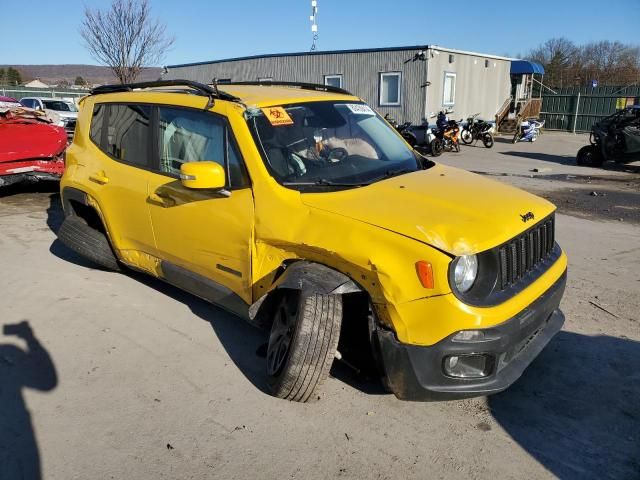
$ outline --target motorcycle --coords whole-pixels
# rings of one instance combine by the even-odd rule
[[[590,136],[590,145],[584,146],[578,151],[576,159],[578,165],[585,166],[599,167],[607,160],[613,160],[619,163],[627,163],[640,160],[640,105],[636,105],[617,112],[601,120],[593,125]]]
[[[492,124],[483,120],[477,119],[479,112],[467,118],[467,124],[463,126],[460,136],[463,143],[468,145],[475,141],[481,140],[483,144],[486,148],[492,148],[494,144],[493,132],[494,128]]]
[[[441,141],[441,146],[444,151],[450,151],[454,150],[458,153],[460,150],[459,137],[460,130],[459,123],[454,120],[448,120],[446,112],[441,111],[437,116],[437,122],[436,120],[437,129],[433,132],[435,137]]]
[[[407,122],[400,124],[387,114],[383,117],[394,127],[411,147],[416,148],[426,148],[432,156],[437,156],[441,155],[443,148],[442,141],[435,135],[433,130],[426,123],[415,127],[411,122]]]
[[[531,119],[529,120],[525,120],[521,122],[516,129],[512,142],[514,144],[520,141],[526,141],[535,142],[541,133],[541,130],[544,125],[544,121],[541,122],[536,120]]]

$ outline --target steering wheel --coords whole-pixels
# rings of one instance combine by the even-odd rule
[[[349,157],[349,153],[345,148],[341,147],[337,147],[329,150],[326,156],[327,161],[331,163],[336,163],[341,162],[345,160]]]

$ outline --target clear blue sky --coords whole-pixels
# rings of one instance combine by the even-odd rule
[[[605,39],[639,44],[640,0],[554,0],[515,1],[497,0],[478,1],[462,0],[456,2],[415,0],[393,1],[365,0],[319,0],[319,50],[324,50],[430,44],[499,55],[507,54],[517,56],[551,37],[564,36],[578,43]],[[266,53],[307,51],[311,44],[310,21],[310,0],[150,0],[154,14],[167,25],[168,31],[177,38],[175,44],[162,62],[167,65]],[[96,63],[83,47],[78,31],[85,6],[109,5],[108,0],[33,0],[26,2],[0,0],[0,13],[2,20],[2,39],[0,43],[0,64],[23,64]]]

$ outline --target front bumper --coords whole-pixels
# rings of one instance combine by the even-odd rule
[[[398,398],[409,400],[446,400],[494,394],[506,389],[520,377],[526,368],[561,328],[564,322],[564,314],[558,309],[566,284],[566,272],[543,295],[516,316],[494,327],[482,330],[485,334],[485,340],[468,342],[452,341],[454,334],[431,346],[417,346],[400,343],[390,330],[376,330],[387,385]],[[443,369],[445,357],[452,355],[465,355],[470,354],[485,354],[494,359],[492,370],[485,378],[457,378],[446,375]]]

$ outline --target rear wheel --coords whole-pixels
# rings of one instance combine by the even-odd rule
[[[578,152],[576,157],[576,161],[577,165],[581,166],[598,167],[602,165],[603,161],[602,157],[599,151],[596,146],[592,145],[588,145],[581,148]]]
[[[293,401],[305,402],[316,399],[319,388],[328,375],[336,353],[342,320],[342,299],[341,295],[307,294],[296,292],[286,292],[277,305],[270,334],[267,352],[267,364],[268,384],[273,396]]]
[[[417,139],[415,135],[411,132],[406,131],[401,133],[401,135],[405,140],[411,147],[415,147],[417,143]]]
[[[106,234],[92,227],[82,218],[75,215],[71,215],[66,217],[59,229],[57,233],[59,239],[68,247],[82,256],[107,269],[117,271],[121,270],[117,259],[112,249]]]
[[[473,139],[473,135],[471,131],[466,129],[461,131],[461,139],[463,143],[467,144],[467,145],[472,143]]]
[[[488,133],[483,136],[482,141],[485,147],[488,148],[492,148],[494,144],[494,139],[492,135]]]

